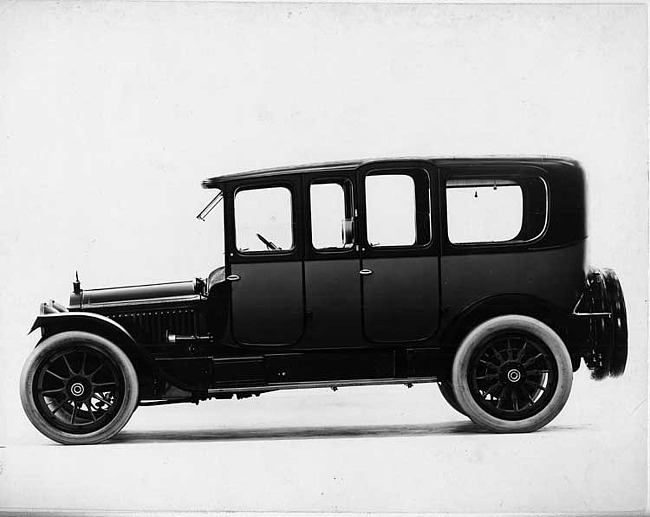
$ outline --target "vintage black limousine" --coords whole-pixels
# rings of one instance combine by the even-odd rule
[[[535,431],[548,423],[563,409],[582,359],[595,380],[623,374],[627,357],[627,328],[624,298],[614,271],[585,268],[586,220],[585,177],[578,162],[561,158],[494,158],[486,159],[399,159],[320,164],[223,175],[204,180],[202,187],[219,191],[199,219],[223,201],[225,264],[196,281],[85,290],[76,279],[68,308],[55,302],[44,303],[31,331],[39,328],[42,336],[26,363],[21,378],[21,398],[25,412],[35,427],[48,437],[63,444],[87,444],[105,441],[120,431],[138,406],[249,396],[284,389],[437,382],[445,399],[458,411],[489,431],[510,433]]]

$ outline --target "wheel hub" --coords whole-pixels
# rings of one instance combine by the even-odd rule
[[[92,386],[89,381],[85,377],[79,376],[73,376],[68,382],[66,387],[69,395],[71,399],[78,402],[86,399],[93,393]]]
[[[72,385],[70,389],[71,393],[75,396],[80,396],[84,394],[85,390],[82,383],[77,382]]]
[[[526,380],[527,374],[527,370],[522,363],[515,361],[508,361],[499,368],[499,377],[502,384],[512,386],[521,384]]]
[[[518,369],[514,368],[511,368],[507,373],[507,377],[509,381],[513,383],[517,383],[521,378],[521,373]]]

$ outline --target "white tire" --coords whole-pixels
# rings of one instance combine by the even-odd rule
[[[565,345],[555,331],[540,321],[527,316],[517,315],[506,315],[491,319],[481,324],[468,334],[458,349],[453,363],[452,382],[456,398],[466,414],[473,422],[493,432],[502,433],[519,433],[535,431],[551,422],[563,408],[570,393],[573,375],[571,360]]]
[[[119,432],[128,422],[138,403],[138,379],[132,363],[123,351],[107,339],[87,332],[70,331],[53,335],[47,338],[34,349],[24,365],[20,381],[20,395],[24,411],[31,422],[43,434],[54,441],[64,444],[95,444],[107,440]]]

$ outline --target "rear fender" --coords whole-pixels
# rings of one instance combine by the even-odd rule
[[[511,314],[517,314],[531,317],[543,322],[554,330],[563,340],[572,359],[574,371],[579,367],[580,355],[574,348],[570,335],[568,324],[570,314],[563,314],[559,308],[549,302],[531,295],[515,294],[509,294],[490,297],[479,300],[469,305],[459,312],[441,329],[439,345],[448,351],[448,368],[442,368],[450,373],[451,369],[451,363],[456,350],[466,336],[477,326],[491,318]]]
[[[530,295],[509,294],[490,297],[479,300],[469,305],[452,318],[442,331],[440,341],[442,347],[449,348],[455,348],[459,346],[463,338],[477,326],[485,321],[494,317],[510,314],[518,314],[535,318],[550,326],[564,341],[567,336],[567,324],[570,313],[564,314],[554,305],[547,301]],[[570,343],[566,343],[568,348],[572,348]]]

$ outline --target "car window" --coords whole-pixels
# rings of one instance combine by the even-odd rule
[[[310,186],[311,222],[312,244],[316,250],[340,249],[347,249],[353,247],[353,222],[351,204],[351,183],[347,181],[343,183],[336,182],[322,183],[315,183]],[[344,184],[349,188],[344,190]]]
[[[408,246],[416,243],[416,204],[415,185],[412,177],[405,174],[383,174],[367,176],[365,181],[366,195],[366,208],[367,236],[368,244],[373,247],[392,246]]]
[[[238,191],[235,197],[235,217],[236,245],[239,252],[274,252],[290,250],[293,246],[292,223],[292,199],[291,192],[286,187],[272,187],[268,188],[250,189]]]
[[[449,241],[454,244],[485,243],[499,243],[513,241],[528,241],[540,235],[546,224],[547,204],[545,184],[540,178],[524,178],[520,180],[497,178],[463,179],[457,178],[446,181],[447,229]]]

